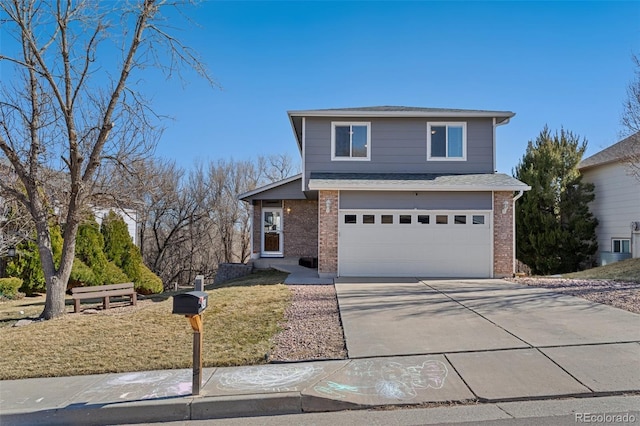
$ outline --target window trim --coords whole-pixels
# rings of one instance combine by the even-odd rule
[[[467,122],[427,122],[427,161],[467,161]],[[447,140],[445,144],[446,157],[432,157],[431,152],[431,127],[446,126],[446,130]],[[448,157],[448,130],[449,126],[462,127],[462,157]]]
[[[370,161],[371,157],[371,122],[342,121],[331,121],[331,161]],[[366,126],[367,130],[367,157],[353,157],[350,151],[350,156],[336,156],[335,149],[335,132],[336,126]],[[352,147],[350,144],[350,150],[352,152]]]

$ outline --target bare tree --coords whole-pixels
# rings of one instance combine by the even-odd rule
[[[260,172],[268,182],[276,182],[300,172],[300,165],[295,163],[293,159],[287,154],[272,154],[268,156],[260,156],[258,157],[256,166]]]
[[[160,276],[167,285],[175,281],[190,281],[194,263],[197,262],[198,242],[206,232],[200,225],[208,215],[203,208],[204,184],[191,176],[185,181],[185,172],[173,163],[164,163],[156,162],[155,165],[148,164],[147,170],[152,170],[144,198],[146,202],[143,217],[143,248],[144,258],[154,272]]]
[[[180,9],[182,1],[140,0],[121,2],[104,2],[88,0],[5,0],[0,3],[4,29],[16,40],[16,53],[4,46],[0,61],[10,81],[3,80],[0,99],[0,149],[6,156],[22,188],[0,181],[0,189],[5,197],[17,200],[28,210],[35,226],[39,251],[45,276],[47,292],[45,306],[41,316],[47,320],[65,313],[64,294],[74,257],[76,234],[83,212],[93,201],[93,196],[104,188],[107,164],[123,168],[135,159],[148,155],[156,142],[155,116],[139,90],[130,81],[145,67],[157,67],[170,75],[185,65],[211,81],[206,71],[196,57],[163,27],[162,11],[168,6]],[[64,242],[60,266],[54,266],[48,218],[57,211],[63,216]],[[109,56],[109,60],[98,62],[101,55]]]
[[[30,237],[33,232],[33,228],[28,211],[19,203],[15,200],[5,198],[0,195],[0,260],[9,254],[9,249],[15,247]],[[8,166],[0,161],[0,181],[4,182],[8,185],[15,185],[17,180],[15,173],[11,172]]]
[[[627,88],[627,96],[623,104],[623,111],[621,120],[623,127],[623,137],[629,137],[631,142],[627,162],[630,173],[640,182],[640,56],[634,54],[632,58],[634,65],[634,78]]]

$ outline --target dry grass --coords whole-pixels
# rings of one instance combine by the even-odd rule
[[[54,320],[33,323],[23,327],[7,327],[18,319],[28,316],[34,318],[41,312],[43,300],[28,298],[19,301],[0,302],[0,323],[6,326],[0,328],[0,376],[1,380],[34,377],[45,377],[161,369],[190,368],[192,360],[192,332],[186,317],[171,314],[173,293],[166,293],[160,296],[139,301],[138,306],[122,306],[92,314],[70,314]],[[291,296],[287,287],[281,284],[287,274],[273,272],[254,274],[246,279],[236,280],[218,288],[209,289],[209,306],[204,315],[203,363],[205,367],[256,364],[264,362],[265,356],[272,348],[272,338],[278,331]]]
[[[603,266],[569,274],[563,274],[562,278],[583,279],[606,279],[623,281],[636,282],[640,283],[640,258],[633,258]]]

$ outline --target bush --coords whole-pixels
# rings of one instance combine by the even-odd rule
[[[0,297],[5,297],[9,299],[15,298],[18,293],[18,289],[23,285],[23,280],[19,278],[12,277],[10,278],[0,278]]]
[[[22,283],[20,290],[28,296],[31,296],[35,294],[46,290],[46,285],[44,275],[41,264],[37,245],[31,241],[25,241],[17,246],[18,256],[8,261],[6,269],[7,275],[10,277],[20,278]]]
[[[122,267],[124,259],[128,254],[129,249],[133,244],[126,224],[120,216],[111,210],[103,219],[100,230],[104,240],[104,251],[109,260],[114,261],[117,266]]]
[[[108,262],[105,273],[105,280],[104,284],[116,284],[129,282],[131,281],[125,273],[113,262]]]
[[[34,241],[36,236],[33,236],[33,240],[28,240],[18,245],[17,248],[18,256],[8,261],[7,265],[6,272],[9,277],[15,277],[22,279],[22,284],[20,291],[28,296],[31,296],[37,293],[42,293],[46,291],[46,285],[37,244]],[[59,266],[63,242],[61,231],[59,225],[53,224],[50,227],[50,234],[55,267]]]
[[[140,272],[141,276],[140,281],[135,283],[135,287],[137,292],[141,294],[148,294],[161,293],[163,290],[163,284],[161,279],[156,275],[145,265],[141,263]]]
[[[120,267],[129,278],[132,281],[137,283],[141,281],[142,273],[142,267],[144,266],[140,252],[137,246],[131,244],[124,256],[122,258],[122,264],[119,265]]]
[[[90,267],[94,274],[97,281],[101,283],[105,281],[106,270],[108,261],[103,249],[104,247],[104,240],[102,235],[99,230],[99,226],[95,220],[89,220],[79,226],[76,242],[75,254],[86,266]]]
[[[141,285],[142,268],[143,264],[141,255],[138,247],[134,245],[128,232],[127,225],[121,217],[111,210],[108,215],[104,217],[101,228],[101,232],[104,242],[104,251],[108,259],[113,262],[128,276],[128,280],[136,283],[137,287]]]
[[[100,284],[92,269],[88,266],[81,260],[79,258],[75,257],[73,261],[72,269],[68,283],[67,288],[86,286],[100,285]]]

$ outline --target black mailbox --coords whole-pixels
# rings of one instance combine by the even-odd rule
[[[208,293],[201,291],[194,291],[181,294],[178,294],[173,297],[173,314],[194,315],[200,314],[206,309],[208,300]]]

